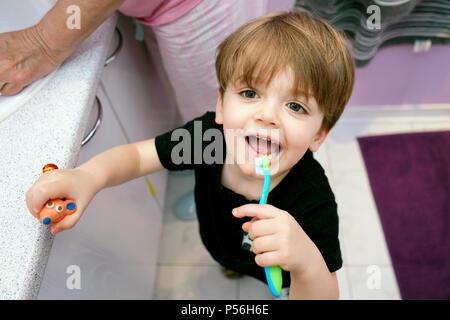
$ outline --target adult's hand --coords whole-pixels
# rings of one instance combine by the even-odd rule
[[[86,38],[102,23],[118,9],[125,0],[77,0],[74,4],[74,0],[58,0],[54,7],[47,13],[39,23],[32,27],[22,30],[0,34],[0,95],[7,96],[16,94],[29,84],[56,69],[79,45]],[[71,29],[67,27],[68,8],[74,5],[79,7],[81,24],[79,29]]]
[[[34,81],[46,75],[56,69],[71,52],[69,51],[57,50],[50,48],[40,33],[38,25],[22,30],[4,33],[0,34],[0,91],[1,95],[6,96],[14,95],[18,93],[25,87]]]

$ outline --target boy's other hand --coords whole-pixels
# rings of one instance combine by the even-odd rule
[[[254,217],[251,221],[246,222],[242,225],[242,229],[247,232],[252,242],[252,251],[256,254],[255,258],[255,262],[262,267],[279,265],[284,271],[297,272],[302,273],[308,269],[314,251],[317,250],[314,244],[294,218],[287,212],[268,204],[248,204],[235,208],[232,213],[236,218],[249,217]]]
[[[55,235],[59,232],[73,228],[80,218],[87,206],[98,191],[93,184],[94,178],[89,172],[78,169],[73,169],[67,170],[59,169],[44,173],[31,187],[26,194],[26,204],[31,214],[39,220],[39,213],[48,200],[58,198],[65,198],[72,199],[77,204],[77,210],[74,214],[64,217],[61,221],[51,226],[51,232]]]

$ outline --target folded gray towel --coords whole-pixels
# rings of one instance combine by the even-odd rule
[[[366,65],[375,55],[379,48],[389,45],[400,43],[411,43],[416,40],[429,39],[434,43],[445,44],[450,44],[450,1],[446,0],[356,0],[352,1],[344,0],[297,0],[294,10],[307,11],[323,19],[337,28],[345,31],[353,44],[352,48],[357,68]],[[379,7],[380,29],[371,28],[373,10],[367,13],[367,8],[373,4]]]

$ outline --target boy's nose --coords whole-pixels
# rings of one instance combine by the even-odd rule
[[[43,219],[43,224],[48,225],[51,221],[51,219],[47,217]]]
[[[257,112],[256,116],[256,120],[263,122],[264,124],[269,126],[278,127],[279,123],[276,108],[275,106],[265,105]]]

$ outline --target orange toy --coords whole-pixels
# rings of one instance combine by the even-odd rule
[[[77,209],[76,204],[73,200],[63,198],[61,199],[53,199],[49,200],[39,213],[39,219],[42,223],[46,225],[50,224],[54,224],[62,220],[66,216],[75,213]],[[57,165],[51,164],[46,164],[43,169],[43,173],[49,171],[58,169]]]

